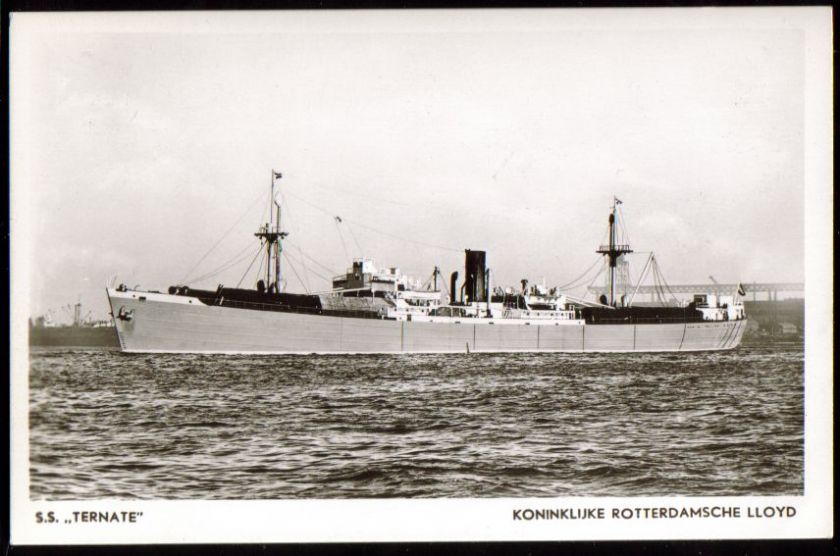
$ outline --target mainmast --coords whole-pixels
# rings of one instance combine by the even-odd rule
[[[281,288],[281,264],[282,240],[288,236],[287,232],[281,231],[281,208],[275,197],[275,180],[282,178],[282,173],[271,170],[271,192],[269,210],[269,222],[260,227],[254,235],[264,240],[266,245],[266,268],[264,285],[269,292],[279,292]]]
[[[607,256],[609,260],[609,305],[615,307],[616,305],[616,272],[617,260],[621,255],[633,252],[629,244],[618,244],[617,239],[616,221],[617,207],[623,202],[614,197],[612,210],[609,216],[609,245],[602,245],[596,252]]]

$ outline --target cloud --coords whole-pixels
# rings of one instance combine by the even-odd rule
[[[253,230],[263,219],[271,169],[283,170],[286,198],[292,244],[339,272],[348,262],[332,217],[336,215],[391,233],[385,236],[359,226],[352,228],[367,255],[422,273],[439,263],[447,273],[462,266],[462,248],[487,249],[499,282],[516,283],[522,276],[562,283],[592,264],[613,194],[623,198],[627,229],[637,250],[655,249],[671,281],[698,281],[710,274],[760,280],[795,279],[803,273],[802,37],[780,30],[752,31],[708,29],[691,31],[541,32],[341,33],[135,34],[55,33],[36,48],[28,81],[18,84],[33,101],[27,117],[33,144],[26,161],[31,188],[32,267],[41,269],[33,295],[39,308],[90,290],[87,284],[117,271],[129,281],[164,287],[178,280],[234,222],[239,222],[205,262],[216,267],[253,243]],[[398,241],[393,236],[454,248],[454,252]],[[235,284],[244,267],[218,277]]]

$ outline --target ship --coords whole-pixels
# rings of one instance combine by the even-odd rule
[[[83,317],[82,305],[79,300],[72,308],[72,324],[62,324],[57,322],[51,310],[29,321],[29,345],[41,347],[119,347],[119,341],[115,326],[112,319],[92,319],[89,313]],[[63,309],[69,311],[71,306],[67,305]]]
[[[295,293],[284,291],[281,266],[284,240],[289,234],[281,228],[281,204],[275,196],[276,182],[283,176],[272,169],[269,219],[254,235],[259,239],[266,269],[252,288],[232,288],[220,285],[215,289],[199,289],[177,284],[164,291],[130,288],[123,284],[106,290],[121,350],[130,353],[311,354],[396,353],[596,352],[686,352],[736,349],[747,327],[744,307],[737,295],[727,296],[700,293],[677,305],[643,306],[617,291],[616,271],[619,261],[633,249],[619,240],[617,219],[619,200],[614,198],[608,221],[609,242],[596,249],[608,268],[608,292],[593,302],[522,280],[520,288],[493,287],[494,272],[487,265],[487,251],[466,249],[463,281],[456,270],[449,276],[449,287],[437,266],[425,284],[402,273],[398,267],[379,267],[369,258],[355,259],[345,273],[332,278],[332,289],[318,293]]]

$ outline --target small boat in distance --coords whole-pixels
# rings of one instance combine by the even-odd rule
[[[494,275],[486,263],[485,251],[465,249],[464,278],[459,287],[459,272],[451,273],[448,288],[437,266],[424,284],[403,275],[397,267],[378,268],[371,259],[355,259],[345,273],[332,279],[332,290],[326,293],[306,294],[282,292],[281,257],[286,232],[281,229],[281,204],[275,200],[275,181],[282,176],[272,170],[270,219],[254,233],[261,241],[266,270],[252,289],[219,287],[214,290],[195,289],[185,285],[170,286],[166,293],[125,287],[106,288],[122,351],[141,353],[353,353],[608,352],[657,352],[731,349],[739,345],[747,324],[743,303],[735,296],[696,294],[692,301],[675,306],[633,306],[633,296],[617,295],[617,263],[633,249],[618,240],[616,198],[609,216],[609,242],[596,250],[608,261],[608,292],[597,301],[587,301],[523,280],[520,288],[490,287]]]

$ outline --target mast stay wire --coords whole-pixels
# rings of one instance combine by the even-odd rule
[[[600,245],[604,245],[609,244],[609,224],[604,231]]]
[[[655,271],[661,279],[662,283],[667,290],[671,297],[675,301],[679,301],[676,296],[670,288],[655,258],[656,257],[652,257]]]
[[[657,267],[657,272],[659,287],[662,294],[662,300],[663,304],[667,304],[669,300],[668,299],[666,293],[666,283],[664,282],[664,278],[661,273]]]
[[[228,262],[206,273],[188,280],[187,283],[193,282],[201,282],[218,275],[226,271],[245,260],[246,260],[249,254],[250,250],[243,250],[238,255],[233,258],[228,260]]]
[[[639,284],[642,277],[643,272],[639,272],[638,279],[634,279],[633,273],[636,268],[630,264],[631,260],[637,260],[632,257],[639,255],[650,255],[654,252],[650,251],[634,251],[631,253],[626,253],[621,256],[627,260],[628,271],[629,287],[634,287],[633,284]],[[645,264],[647,266],[647,258]]]
[[[626,245],[630,245],[630,239],[624,223],[623,204],[618,204],[618,217],[621,234],[621,239],[620,243]],[[627,254],[621,254],[621,260],[626,262],[628,273],[628,279],[631,270],[630,267],[630,261],[626,257]],[[629,284],[624,284],[624,291],[623,296],[628,294],[627,288]],[[632,278],[630,284],[632,284]]]
[[[650,267],[653,257],[653,253],[651,252],[637,280],[633,281],[631,275],[631,288],[633,283],[637,284],[636,285],[630,297],[628,302],[628,306],[632,306],[632,304],[641,286],[642,282],[645,278]]]
[[[405,242],[442,250],[461,253],[461,250],[429,243],[414,240],[398,236],[394,234],[363,224],[359,222],[347,219],[342,220],[373,232]],[[335,219],[335,214],[318,205],[311,202],[291,192],[287,192],[287,194]]]
[[[606,268],[605,264],[594,277],[587,287],[587,292],[592,286],[592,284],[594,284],[598,277],[603,273]],[[586,292],[584,292],[584,297],[586,294]]]
[[[664,303],[664,297],[662,289],[661,281],[657,269],[657,264],[654,258],[651,263],[652,276],[654,281],[654,286],[657,298],[660,303]]]
[[[206,273],[198,277],[195,277],[185,282],[199,282],[219,274],[239,263],[247,258],[251,251],[251,245],[248,245],[247,247],[235,255],[225,263]]]
[[[287,252],[284,251],[282,254],[285,257],[286,261],[301,285],[302,285],[308,294],[312,291],[310,289],[307,285],[301,278],[297,271],[292,263],[292,261]]]
[[[273,201],[278,207],[282,207],[284,220],[286,221],[287,225],[293,227],[291,220],[291,210],[283,192],[282,188],[278,188],[277,192]],[[283,251],[287,261],[303,287],[306,289],[307,293],[310,293],[308,270],[306,263],[301,257],[300,262],[306,282],[303,282],[291,262],[292,259],[288,253]],[[278,202],[277,196],[281,197]],[[288,241],[285,245],[289,246]],[[280,224],[278,221],[278,227]],[[297,248],[299,252],[301,250]]]
[[[298,254],[319,266],[319,267],[333,276],[339,274],[328,267],[318,261],[305,253],[301,248],[287,240],[285,243],[286,246],[291,247],[296,250]]]
[[[618,205],[619,221],[620,226],[621,230],[622,238],[621,244],[631,244],[630,240],[629,235],[625,227],[624,222],[624,218],[622,205]]]
[[[343,189],[329,186],[322,181],[318,180],[311,180],[307,183],[317,189],[321,189],[329,193],[335,193],[356,198],[368,199],[387,204],[403,208],[412,208],[414,205],[374,196],[364,195],[356,191],[351,193]],[[427,204],[424,206],[435,206],[439,208],[445,208],[438,205],[433,205]],[[307,187],[310,189],[313,187]]]
[[[309,269],[315,276],[328,282],[329,283],[331,282],[331,278],[324,276],[324,275],[317,272],[313,269]],[[290,255],[285,251],[283,252],[287,254],[286,255],[290,257]],[[304,276],[307,278],[307,283],[309,282],[308,279],[308,275]],[[299,253],[297,254],[301,254],[303,253]],[[306,268],[305,265],[304,268]]]
[[[652,263],[652,267],[656,293],[659,303],[666,304],[668,300],[666,299],[665,292],[665,286],[668,284],[664,284],[664,278],[661,273],[656,262],[655,258],[653,258]]]
[[[365,228],[373,232],[399,240],[403,242],[411,243],[422,246],[447,251],[461,253],[461,249],[455,249],[434,244],[414,240],[406,238],[365,225],[358,222],[348,221],[353,223],[358,226]]]
[[[260,257],[260,263],[256,273],[257,279],[258,280],[260,280],[260,276],[262,275],[263,264],[264,265],[267,259],[267,257]],[[264,242],[260,241],[260,252],[261,254],[264,244]]]
[[[242,220],[263,196],[265,193],[261,192],[251,203],[246,210],[236,221],[230,228],[225,231],[222,235],[213,245],[185,274],[181,281],[182,283],[186,283],[186,279],[205,259],[227,236]]]
[[[598,264],[601,260],[601,256],[598,256],[595,260],[593,264],[584,271],[581,275],[569,282],[563,285],[557,287],[558,290],[573,289],[577,287],[579,281],[584,281],[587,276]]]
[[[351,236],[359,251],[359,253],[360,257],[364,257],[364,251],[358,241],[351,227],[348,224],[347,228]]]
[[[249,265],[243,274],[236,286],[238,289],[242,283],[253,266],[257,259],[262,253],[262,243],[254,257]],[[259,268],[261,269],[262,264]]]
[[[303,261],[302,257],[299,261],[302,268],[303,275],[306,282],[305,288],[307,289],[307,293],[310,293],[311,285],[309,280],[308,269],[304,259]],[[285,252],[287,260],[293,260],[288,252]],[[295,270],[293,266],[293,271]],[[298,274],[295,272],[296,276]]]
[[[629,277],[631,286],[638,283],[641,278],[641,272],[639,275],[639,280],[633,279],[633,273],[634,267],[631,267],[628,260]],[[635,251],[632,253],[628,253],[622,256],[629,258],[638,255],[650,255],[653,251]],[[647,258],[646,263],[647,265]]]
[[[350,257],[348,251],[347,251],[343,236],[339,225],[341,221],[340,217],[337,216],[333,218],[339,237],[345,256],[345,259],[349,261]]]
[[[305,253],[302,249],[286,240],[285,245],[294,248],[301,257],[300,261],[303,267],[305,274],[309,270],[302,258],[306,258],[331,274],[337,274],[321,263]],[[309,205],[322,210],[318,207],[296,195],[281,188],[277,191],[285,211],[286,219],[289,220],[290,212],[289,204],[286,198],[286,192],[289,195],[298,199]],[[346,257],[347,251],[344,244],[344,240],[339,229],[339,236]],[[313,270],[312,272],[322,279],[327,279]],[[334,219],[337,225],[339,220]]]
[[[438,269],[436,267],[431,276],[426,279],[421,286],[421,289],[428,290],[426,291],[431,291],[432,284],[435,278],[438,273]],[[443,279],[442,282],[446,282]]]

